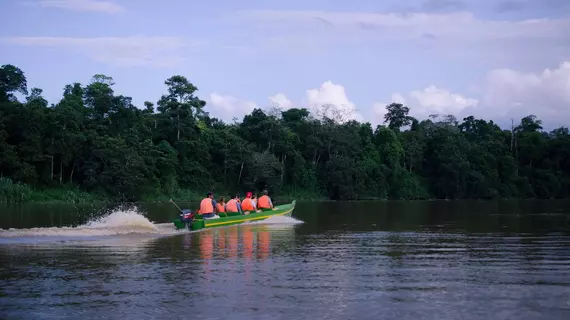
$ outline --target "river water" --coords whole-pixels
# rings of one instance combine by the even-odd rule
[[[176,232],[168,221],[178,214],[169,204],[140,205],[136,208],[110,208],[36,205],[0,208],[0,259],[0,319],[11,319],[312,319],[570,319],[570,201],[516,201],[512,202],[458,201],[428,201],[424,202],[299,202],[291,218],[282,217],[265,222],[198,232]]]

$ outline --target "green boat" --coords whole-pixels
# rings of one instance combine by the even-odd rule
[[[290,202],[292,203],[275,206],[273,210],[257,210],[260,212],[255,212],[245,215],[238,213],[217,213],[221,218],[213,219],[204,219],[199,215],[195,215],[189,222],[185,222],[182,217],[191,210],[186,209],[181,211],[181,218],[178,218],[172,220],[177,230],[185,229],[187,228],[192,231],[208,228],[222,227],[232,225],[240,224],[252,221],[257,221],[264,220],[271,217],[278,216],[288,216],[290,217],[295,207],[296,201]]]

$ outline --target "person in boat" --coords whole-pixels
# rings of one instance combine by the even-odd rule
[[[225,211],[226,213],[226,208],[225,197],[221,196],[219,200],[216,205],[216,210],[219,216],[226,216]]]
[[[253,205],[254,203],[254,208],[258,209],[256,208],[258,208],[257,203],[258,199],[257,201],[257,194],[253,194],[252,199]]]
[[[270,198],[268,195],[268,191],[266,189],[262,191],[263,195],[259,198],[258,203],[258,209],[262,210],[263,211],[273,210],[275,208],[274,207]]]
[[[225,207],[227,212],[231,212],[233,213],[238,212],[243,215],[242,211],[239,194],[235,194],[237,195],[232,199],[231,199],[227,202]]]
[[[216,215],[214,211],[217,205],[217,203],[214,199],[213,200],[214,196],[212,192],[208,192],[206,198],[203,199],[200,204],[199,212],[198,212],[202,217],[206,219],[218,218],[220,217]]]
[[[256,211],[256,208],[252,200],[252,192],[247,192],[246,195],[245,199],[242,202],[241,206],[244,213],[244,214],[248,214]]]
[[[219,212],[225,212],[225,204],[226,206],[225,198],[224,196],[220,196],[220,197],[216,204],[216,211]]]

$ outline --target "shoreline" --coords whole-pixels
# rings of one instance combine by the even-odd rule
[[[98,205],[121,204],[162,204],[169,203],[171,198],[174,202],[181,203],[198,203],[203,197],[198,194],[198,192],[187,190],[179,190],[173,193],[172,197],[162,195],[145,197],[139,200],[120,200],[98,193],[92,193],[76,189],[52,188],[54,189],[34,190],[24,199],[8,201],[4,198],[0,197],[0,205],[5,207],[23,205]],[[423,199],[386,199],[370,197],[348,200],[337,200],[329,199],[324,196],[313,196],[303,197],[286,194],[279,194],[271,198],[278,203],[288,203],[294,200],[301,202],[425,202],[448,201],[543,201],[570,200],[570,198],[514,198],[474,199],[439,199],[435,198]],[[224,193],[219,193],[228,198],[230,197]]]
[[[23,205],[56,205],[60,204],[81,205],[136,204],[168,203],[172,198],[175,202],[190,203],[198,202],[204,198],[203,192],[187,189],[178,189],[166,196],[162,191],[152,195],[146,195],[136,200],[121,200],[119,196],[111,196],[101,191],[90,192],[82,190],[75,186],[64,185],[60,187],[37,189],[25,184],[15,183],[4,179],[4,185],[0,185],[0,206]],[[271,196],[275,203],[287,203],[292,201],[333,202],[339,201],[346,202],[416,202],[449,201],[518,201],[531,200],[535,201],[544,200],[569,200],[570,198],[493,198],[439,199],[435,198],[401,199],[393,199],[370,196],[363,196],[357,199],[347,200],[333,200],[315,192],[293,191],[284,191]],[[234,192],[221,191],[214,192],[216,200],[222,195],[228,200]]]

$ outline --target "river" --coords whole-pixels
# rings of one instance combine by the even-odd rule
[[[168,221],[178,214],[171,204],[141,204],[134,208],[103,208],[95,206],[30,205],[0,208],[0,273],[0,319],[7,319],[296,319],[570,319],[570,201],[420,201],[412,202],[298,202],[292,218],[283,217],[266,222],[197,232],[176,232]]]

